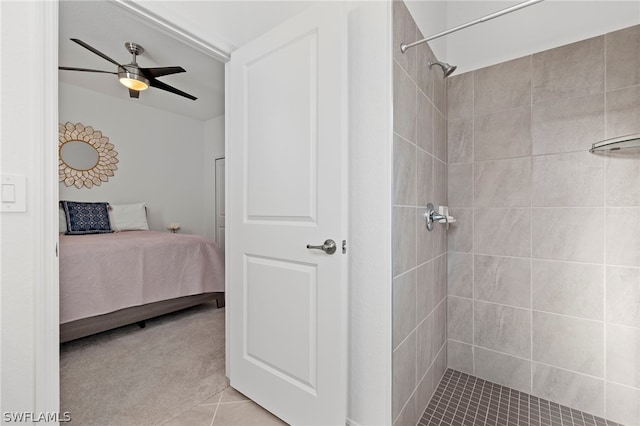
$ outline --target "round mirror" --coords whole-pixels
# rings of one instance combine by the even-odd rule
[[[69,141],[62,146],[60,150],[60,158],[70,167],[77,170],[89,170],[97,165],[99,158],[98,152],[94,147],[83,141]]]
[[[79,189],[83,187],[90,188],[95,185],[99,185],[103,182],[107,182],[110,177],[114,176],[114,172],[117,168],[118,159],[116,158],[118,154],[113,145],[109,142],[109,138],[103,135],[101,131],[95,130],[90,126],[85,126],[81,123],[75,124],[68,122],[64,124],[59,124],[59,181],[68,186],[74,186]]]

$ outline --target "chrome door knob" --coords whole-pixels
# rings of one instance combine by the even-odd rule
[[[309,249],[313,249],[322,250],[326,253],[330,255],[335,253],[337,247],[335,242],[331,239],[327,239],[324,243],[323,245],[312,246],[312,245],[307,244],[306,248]]]

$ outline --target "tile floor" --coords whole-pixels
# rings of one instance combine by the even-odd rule
[[[163,424],[163,426],[274,426],[287,425],[285,423],[234,389],[229,387],[206,401],[184,412],[178,416]]]
[[[623,426],[616,423],[542,399],[448,368],[419,423],[420,426]]]

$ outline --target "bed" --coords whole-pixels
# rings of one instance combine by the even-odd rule
[[[130,230],[122,232],[96,233],[80,235],[60,235],[59,253],[60,275],[60,341],[65,342],[125,325],[134,323],[209,301],[215,300],[219,307],[224,306],[224,261],[220,250],[213,241],[201,236],[144,230]]]

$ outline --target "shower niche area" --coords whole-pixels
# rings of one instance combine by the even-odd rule
[[[393,271],[393,424],[398,425],[562,425],[640,424],[640,149],[588,152],[595,142],[640,133],[640,24],[476,70],[444,76],[447,63],[436,67],[426,65],[439,60],[426,42],[401,52],[399,45],[425,38],[403,1],[393,1]],[[424,226],[427,204],[446,206],[453,223],[435,222],[431,232]]]

